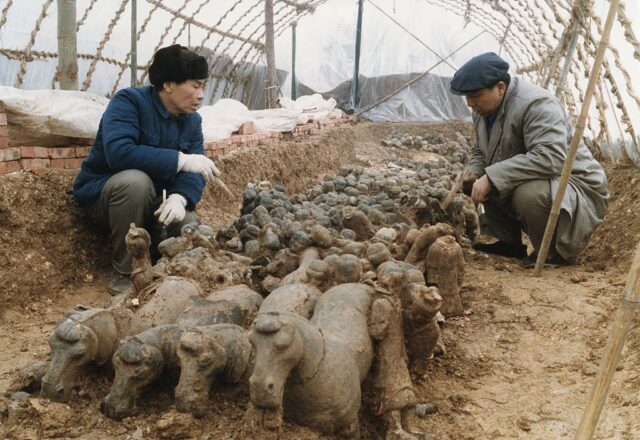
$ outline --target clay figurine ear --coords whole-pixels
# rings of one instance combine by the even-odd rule
[[[87,358],[94,360],[97,357],[99,344],[98,337],[94,330],[86,326],[82,326],[81,331],[81,342],[83,342],[85,346]],[[100,360],[105,362],[107,360]]]
[[[226,351],[223,346],[216,341],[211,341],[207,349],[202,352],[198,358],[198,363],[201,368],[207,367],[213,364],[215,364],[220,367],[224,366],[226,362]]]
[[[280,330],[275,336],[274,343],[275,347],[281,350],[288,348],[293,342],[294,335],[294,331],[292,327],[288,326],[283,326]]]
[[[182,335],[180,339],[180,347],[186,351],[191,353],[195,353],[199,351],[202,347],[201,335],[197,332],[191,331],[185,331]]]

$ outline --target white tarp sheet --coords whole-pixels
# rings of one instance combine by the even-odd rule
[[[109,100],[86,92],[54,90],[25,90],[0,86],[0,102],[4,103],[10,127],[10,140],[12,145],[34,145],[51,146],[69,144],[71,138],[93,138],[98,130],[100,120]],[[341,117],[343,112],[335,108],[336,103],[334,99],[325,100],[318,94],[311,96],[303,96],[295,101],[287,99],[282,104],[284,108],[251,111],[239,101],[231,99],[221,99],[211,106],[205,106],[197,110],[202,117],[202,125],[205,142],[227,138],[245,122],[253,121],[256,133],[271,131],[284,132],[293,130],[296,125],[306,123],[311,120]]]
[[[36,145],[51,146],[69,143],[68,138],[93,138],[98,128],[100,119],[109,101],[109,99],[85,92],[56,90],[25,90],[0,86],[0,101],[4,104],[9,123],[10,135],[10,141],[12,145]]]

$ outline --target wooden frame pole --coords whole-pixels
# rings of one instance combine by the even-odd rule
[[[533,275],[537,277],[541,275],[543,267],[547,257],[556,226],[560,211],[560,207],[565,194],[573,166],[578,147],[580,143],[585,127],[590,105],[599,77],[604,58],[608,45],[612,27],[614,22],[620,0],[611,0],[610,7],[601,39],[597,50],[596,55],[585,94],[581,111],[577,123],[576,129],[573,135],[561,176],[556,195],[553,202],[540,249],[538,255]]]
[[[78,90],[79,86],[78,79],[77,47],[76,24],[76,0],[57,0],[57,26],[58,58],[57,75],[61,90]]]
[[[624,294],[614,318],[605,350],[587,405],[576,434],[575,440],[590,440],[594,433],[602,410],[606,401],[611,383],[625,342],[628,331],[640,302],[640,244],[638,244],[633,262],[629,272]]]
[[[266,101],[267,108],[274,108],[276,104],[277,94],[277,85],[275,61],[274,36],[274,15],[273,0],[265,0],[265,46],[267,70],[267,78],[265,91],[266,93]]]

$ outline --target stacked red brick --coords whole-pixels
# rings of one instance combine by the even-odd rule
[[[65,169],[79,169],[82,162],[88,156],[93,140],[89,139],[75,139],[73,145],[56,147],[26,146],[10,147],[6,113],[0,102],[0,175],[16,172],[22,170]],[[299,125],[291,132],[282,133],[278,132],[254,133],[253,123],[248,122],[242,125],[238,131],[229,138],[208,143],[205,146],[205,154],[209,157],[216,157],[238,150],[244,150],[261,145],[267,145],[304,136],[317,134],[322,128],[336,126],[349,120],[345,118],[310,122]]]

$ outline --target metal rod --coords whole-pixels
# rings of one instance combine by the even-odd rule
[[[613,321],[605,351],[598,370],[586,408],[576,433],[575,440],[590,440],[594,433],[602,410],[606,401],[611,383],[631,324],[640,301],[640,244],[638,244],[634,260],[629,272],[624,294]]]
[[[267,79],[265,88],[267,108],[274,108],[276,101],[276,88],[277,84],[275,63],[274,40],[274,19],[273,0],[265,0],[265,47],[267,67]]]
[[[57,25],[58,57],[57,76],[60,84],[60,88],[64,90],[78,90],[79,86],[78,79],[77,47],[76,24],[76,0],[58,0],[57,4],[58,20]]]
[[[130,69],[131,73],[131,86],[136,88],[137,84],[137,72],[138,68],[137,63],[137,0],[131,0],[131,65]]]
[[[291,100],[297,100],[296,64],[296,30],[297,26],[296,22],[293,22],[291,27],[292,31],[292,56],[291,79]]]
[[[596,55],[585,94],[582,107],[577,123],[576,129],[573,135],[561,176],[556,195],[553,202],[540,249],[538,255],[533,275],[537,277],[540,276],[545,262],[554,233],[559,215],[561,203],[564,197],[571,173],[577,151],[579,145],[584,131],[589,109],[608,45],[611,31],[617,10],[618,5],[620,0],[612,0],[605,25],[597,51]]]
[[[358,0],[358,7],[357,24],[356,33],[355,52],[354,63],[354,73],[351,85],[351,107],[355,112],[359,105],[359,76],[360,62],[361,44],[362,28],[363,6],[364,0]]]

